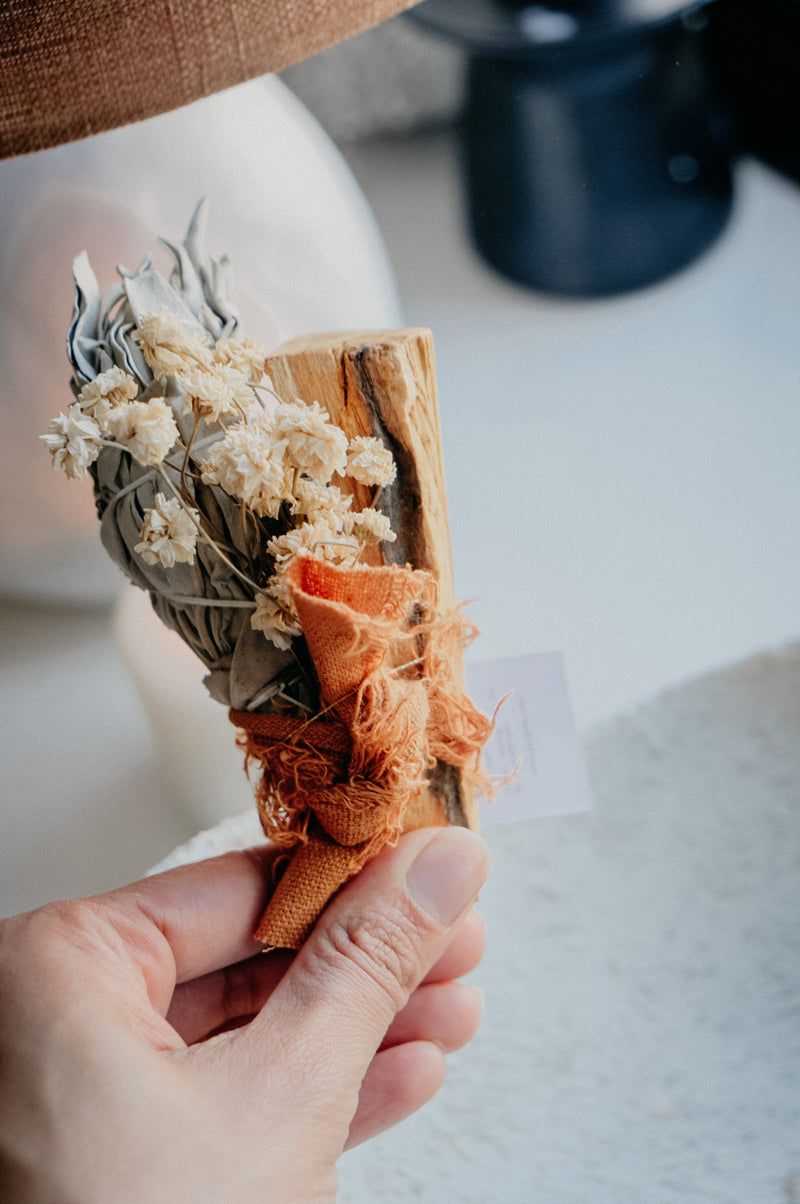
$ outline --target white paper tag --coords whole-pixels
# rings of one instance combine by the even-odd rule
[[[470,662],[465,665],[468,692],[480,710],[491,716],[501,699],[513,690],[498,712],[495,730],[484,751],[484,764],[490,774],[500,777],[511,773],[519,761],[516,778],[501,789],[492,805],[481,799],[480,822],[486,826],[588,810],[593,806],[581,742],[574,722],[562,654],[556,651],[525,656]]]

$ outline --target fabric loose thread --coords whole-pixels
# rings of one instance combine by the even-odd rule
[[[398,840],[407,806],[423,792],[431,767],[439,760],[458,768],[469,786],[491,795],[489,780],[480,765],[480,754],[492,726],[455,681],[450,667],[452,656],[472,632],[459,616],[444,620],[435,613],[435,585],[429,575],[408,569],[336,566],[300,555],[286,574],[320,685],[323,710],[309,719],[231,711],[247,761],[260,767],[255,797],[265,836],[292,854],[255,934],[257,940],[274,947],[299,948],[332,895],[385,845]]]

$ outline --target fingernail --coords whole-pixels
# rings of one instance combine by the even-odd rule
[[[450,926],[475,899],[489,872],[490,861],[488,849],[480,837],[465,828],[446,828],[433,838],[421,851],[406,874],[406,886],[411,897],[431,916],[444,926]]]

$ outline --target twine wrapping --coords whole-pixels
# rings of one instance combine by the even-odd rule
[[[301,555],[286,573],[320,685],[323,711],[308,719],[231,711],[231,721],[243,730],[242,743],[248,762],[256,761],[262,770],[255,797],[266,836],[293,853],[255,935],[268,946],[299,948],[332,895],[385,845],[398,840],[407,806],[424,791],[427,773],[438,760],[457,767],[471,783],[489,792],[489,783],[479,766],[479,754],[491,731],[491,722],[479,712],[453,679],[449,658],[470,632],[460,617],[442,621],[435,613],[435,584],[429,574],[401,568],[340,567]]]

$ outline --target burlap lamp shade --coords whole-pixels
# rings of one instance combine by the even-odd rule
[[[0,158],[21,155],[78,139],[168,111],[267,72],[278,71],[414,5],[415,0],[0,0]]]

